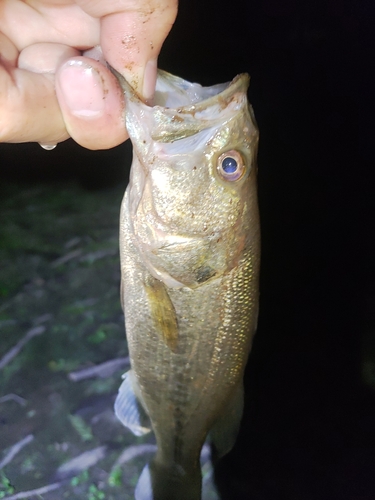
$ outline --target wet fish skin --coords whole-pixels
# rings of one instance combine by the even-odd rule
[[[142,473],[136,491],[136,500],[199,500],[201,496],[200,452],[209,431],[219,455],[225,454],[233,446],[241,420],[243,401],[243,374],[257,322],[260,236],[256,186],[256,159],[258,132],[246,95],[249,79],[248,75],[239,75],[231,83],[205,88],[159,71],[155,106],[151,107],[142,102],[120,75],[116,74],[124,91],[126,103],[126,125],[133,144],[133,160],[130,181],[123,200],[120,218],[120,246],[122,281],[122,298],[132,370],[126,375],[114,407],[120,420],[138,435],[153,429],[158,447],[155,457]],[[242,167],[242,175],[225,172],[220,166],[226,153]]]

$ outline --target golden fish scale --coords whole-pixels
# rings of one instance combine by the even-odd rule
[[[237,266],[221,278],[207,282],[193,290],[185,288],[167,290],[175,308],[179,327],[177,349],[174,353],[164,340],[155,325],[144,284],[150,277],[131,241],[126,194],[122,207],[121,224],[122,271],[124,282],[124,302],[127,335],[133,368],[152,422],[158,445],[158,458],[165,462],[178,463],[187,469],[198,462],[200,449],[207,433],[235,388],[241,381],[256,324],[258,303],[259,234],[254,173],[245,214],[248,219],[244,226],[247,236],[246,247]]]
[[[255,144],[258,140],[258,131],[252,124],[248,108],[239,116],[237,114],[231,121],[221,127],[206,145],[204,153],[200,159],[196,161],[196,168],[188,171],[172,172],[169,165],[158,168],[158,173],[164,172],[162,186],[152,184],[153,200],[154,209],[171,231],[175,230],[201,233],[202,220],[207,223],[207,231],[218,229],[222,231],[224,226],[229,230],[238,217],[237,211],[241,204],[244,194],[238,191],[237,186],[230,189],[228,183],[220,181],[215,174],[217,151],[223,151],[231,149],[239,149],[246,157],[246,161],[249,166],[255,164],[254,157]],[[207,214],[215,208],[215,217],[207,218]],[[244,134],[243,129],[251,126],[251,133]],[[221,200],[212,207],[212,200]]]

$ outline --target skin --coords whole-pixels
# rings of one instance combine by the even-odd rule
[[[126,78],[145,101],[152,100],[155,87],[157,60],[161,47],[173,24],[177,11],[177,0],[26,0],[2,0],[0,7],[0,142],[38,142],[42,144],[56,144],[70,137],[83,146],[90,149],[104,149],[114,147],[128,138],[124,125],[124,104],[123,95],[114,76],[105,65],[105,60]],[[102,53],[94,47],[101,45]]]

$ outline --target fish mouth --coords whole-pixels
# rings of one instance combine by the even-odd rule
[[[241,74],[235,77],[231,82],[205,87],[195,84],[187,85],[185,81],[159,69],[155,95],[155,101],[152,110],[154,126],[151,132],[151,137],[155,142],[170,143],[192,136],[204,130],[216,128],[231,117],[243,107],[247,107],[246,91],[248,87],[250,77],[246,74]]]
[[[205,87],[195,83],[191,83],[159,69],[157,78],[154,102],[150,105],[145,103],[142,99],[123,77],[114,69],[110,68],[120,82],[127,101],[126,114],[126,122],[130,137],[136,136],[143,127],[142,125],[146,119],[150,137],[153,141],[163,143],[170,143],[196,134],[201,131],[220,125],[242,109],[247,108],[248,104],[246,94],[250,79],[249,75],[245,73],[238,75],[230,82]],[[142,113],[142,121],[137,120]]]

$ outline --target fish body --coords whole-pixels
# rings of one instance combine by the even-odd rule
[[[126,124],[133,146],[133,160],[129,184],[122,203],[120,219],[120,246],[122,281],[121,293],[132,370],[126,374],[115,404],[115,411],[120,420],[138,436],[153,429],[157,444],[157,454],[142,473],[135,492],[135,500],[200,500],[201,493],[200,451],[209,432],[218,455],[223,455],[233,447],[241,419],[243,403],[243,375],[257,321],[260,236],[256,186],[258,133],[252,111],[247,101],[248,75],[239,75],[230,83],[205,88],[159,70],[154,107],[143,103],[123,78],[116,73],[124,92],[126,103]]]

